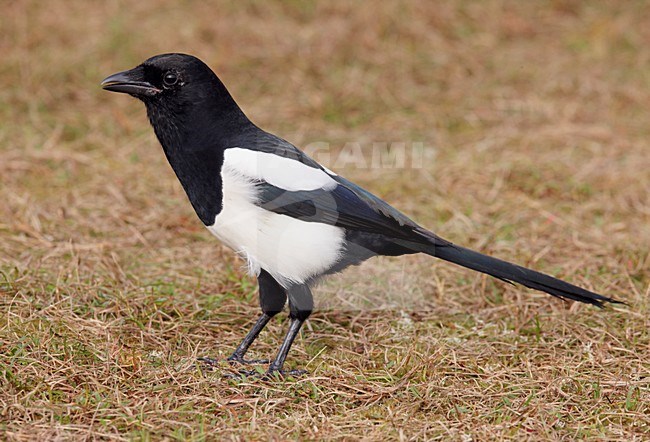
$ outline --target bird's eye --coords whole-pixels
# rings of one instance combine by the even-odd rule
[[[175,85],[178,81],[178,75],[174,72],[169,71],[171,72],[168,72],[164,75],[163,80],[164,85],[169,87]]]

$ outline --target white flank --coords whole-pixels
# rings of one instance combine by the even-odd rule
[[[294,160],[269,153],[240,148],[230,148],[225,150],[224,164],[244,175],[251,178],[260,179],[274,186],[291,191],[325,189],[333,189],[337,184],[335,180],[322,170],[311,167]]]
[[[336,262],[341,251],[344,239],[344,230],[334,226],[313,222],[306,222],[265,210],[255,205],[256,197],[253,179],[263,179],[271,184],[285,189],[294,188],[298,181],[288,178],[299,176],[293,163],[298,164],[300,168],[306,168],[314,170],[329,178],[322,172],[292,160],[275,157],[269,160],[287,167],[284,172],[263,166],[255,168],[250,165],[241,166],[241,160],[245,155],[235,154],[237,161],[230,161],[234,156],[227,153],[234,149],[227,149],[221,173],[223,182],[223,209],[217,216],[213,225],[208,227],[209,231],[247,260],[250,274],[258,275],[262,267],[282,285],[286,287],[293,283],[301,283],[324,272]],[[306,190],[304,184],[308,182],[315,186],[318,180],[312,177],[311,181],[300,179],[300,189]],[[268,158],[263,154],[250,151],[258,155],[251,158],[253,162]],[[317,188],[323,187],[325,180],[321,178]]]

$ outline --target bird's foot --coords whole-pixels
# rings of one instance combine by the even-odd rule
[[[230,379],[255,378],[264,381],[268,381],[281,380],[289,378],[296,378],[304,375],[309,372],[306,370],[268,370],[264,372],[256,370],[242,370],[237,371],[236,373],[229,373],[224,375],[225,378]]]
[[[208,357],[201,357],[197,358],[197,360],[198,364],[199,362],[202,368],[207,370],[208,371],[212,371],[217,368],[220,364],[220,360]]]
[[[232,365],[237,364],[246,365],[250,365],[267,364],[271,361],[264,359],[256,359],[248,360],[243,358],[243,356],[236,355],[232,355],[225,360]],[[217,367],[222,366],[222,360],[208,357],[197,357],[197,362],[201,364],[202,368],[211,371],[215,370]],[[255,370],[251,370],[252,372],[256,372]]]
[[[250,360],[244,359],[243,355],[240,355],[234,354],[227,358],[228,359],[226,360],[232,364],[253,365],[264,364],[268,364],[271,362],[267,359],[254,359]]]
[[[300,369],[288,370],[272,370],[268,369],[262,376],[262,380],[274,380],[290,378],[290,377],[297,378],[302,376],[308,374],[307,370]]]

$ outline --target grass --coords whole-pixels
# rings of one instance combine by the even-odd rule
[[[650,164],[647,104],[650,100],[650,11],[644,2],[514,1],[355,4],[347,2],[109,2],[97,3],[53,1],[45,9],[39,2],[25,0],[4,5],[1,18],[0,165],[0,438],[4,440],[248,440],[252,439],[481,440],[644,440],[650,437],[650,252]],[[253,121],[301,146],[326,145],[325,158],[332,167],[353,144],[370,156],[374,143],[423,143],[423,167],[400,169],[343,164],[338,171],[390,201],[424,225],[453,241],[553,274],[631,304],[602,311],[500,283],[424,256],[374,260],[325,282],[317,291],[318,308],[289,356],[290,367],[306,367],[312,374],[291,382],[224,381],[227,365],[209,373],[191,367],[197,356],[227,357],[257,316],[256,289],[237,259],[203,230],[164,159],[139,102],[100,91],[99,80],[157,53],[173,51],[194,53],[214,67]],[[252,350],[256,357],[272,356],[288,323],[284,317],[275,319]]]

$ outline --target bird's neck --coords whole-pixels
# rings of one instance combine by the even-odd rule
[[[167,106],[165,102],[154,105],[146,104],[148,117],[154,129],[156,135],[166,152],[175,150],[184,151],[196,149],[203,150],[207,148],[223,149],[232,146],[228,145],[243,132],[255,127],[232,99],[228,99],[216,105],[179,105]]]
[[[222,208],[222,192],[221,169],[224,158],[224,150],[229,147],[235,147],[237,134],[256,129],[239,108],[236,112],[220,112],[214,109],[188,113],[182,109],[174,108],[175,115],[171,115],[166,108],[147,106],[148,115],[158,139],[171,166],[182,185],[197,215],[206,226],[212,225]]]

